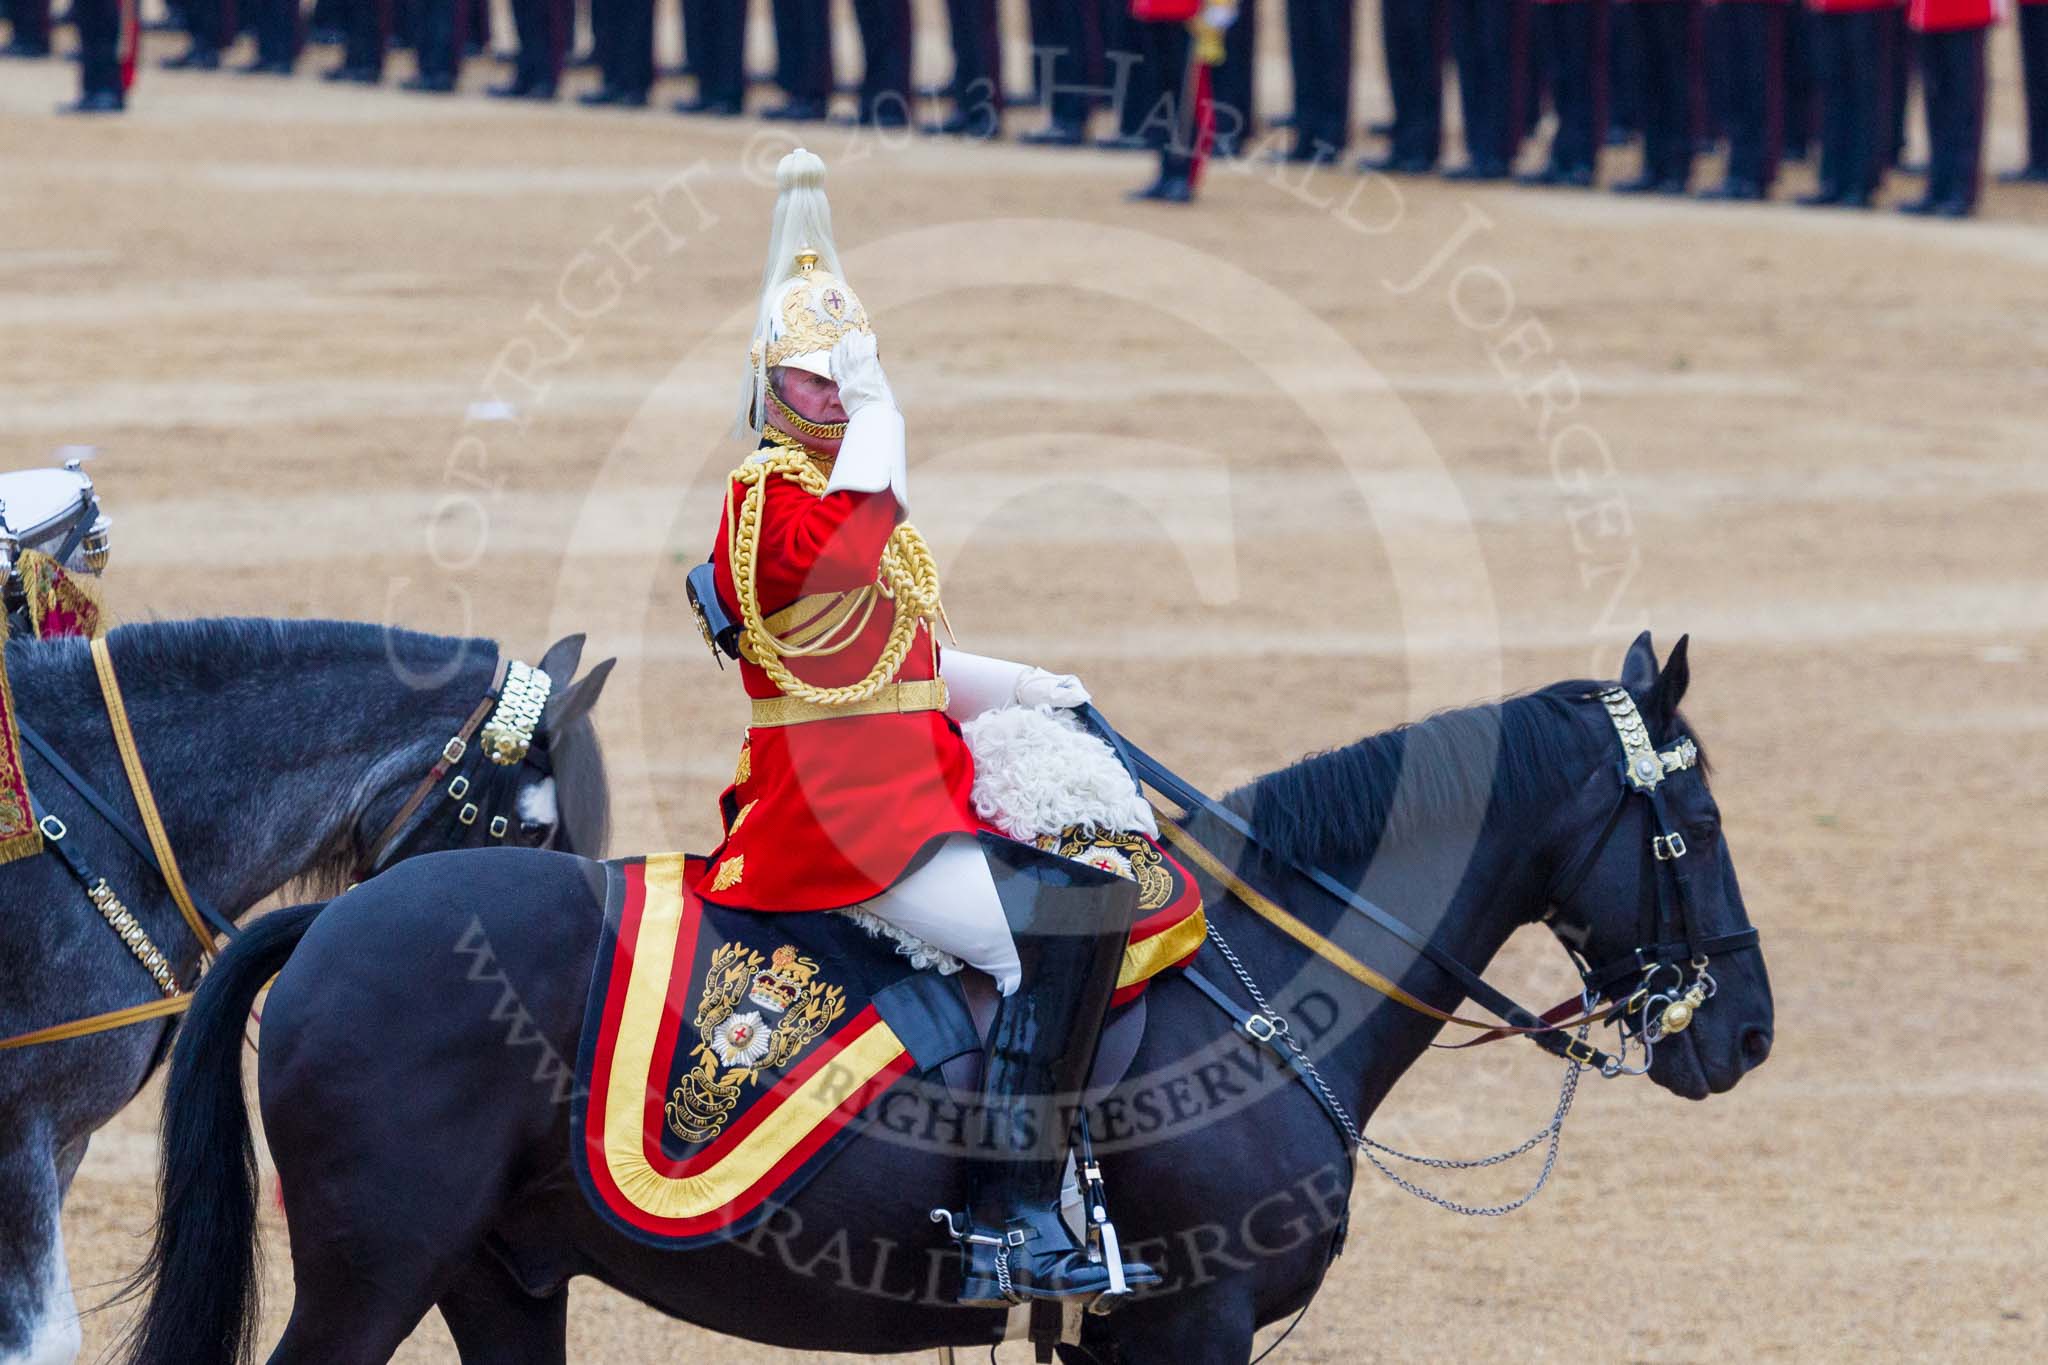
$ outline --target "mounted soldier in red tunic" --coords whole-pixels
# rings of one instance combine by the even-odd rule
[[[943,618],[937,569],[928,546],[909,522],[904,421],[883,373],[872,323],[838,264],[819,158],[801,149],[785,157],[740,423],[761,445],[731,476],[709,567],[695,575],[693,598],[736,658],[753,713],[733,784],[720,799],[725,835],[693,891],[711,904],[754,911],[859,910],[992,976],[1001,995],[988,1045],[984,1114],[992,1140],[974,1162],[964,1242],[966,1304],[1098,1296],[1111,1286],[1109,1267],[1090,1262],[1057,1211],[1070,1133],[1054,1119],[1086,1081],[1136,905],[1132,883],[986,832],[972,809],[973,761],[959,726],[981,713],[1010,705],[1077,707],[1089,699],[1077,678],[939,647],[934,631]],[[1149,1268],[1127,1265],[1131,1285],[1157,1282]]]

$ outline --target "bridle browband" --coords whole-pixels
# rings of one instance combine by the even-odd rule
[[[384,868],[408,836],[426,819],[425,805],[452,773],[444,792],[452,807],[457,840],[490,812],[484,828],[490,841],[503,840],[510,831],[510,817],[495,809],[496,783],[497,774],[524,764],[551,775],[551,762],[541,723],[553,685],[547,674],[522,662],[500,659],[489,689],[456,732],[444,745],[433,764],[356,864],[356,880],[366,879]]]

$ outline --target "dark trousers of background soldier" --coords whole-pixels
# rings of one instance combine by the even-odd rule
[[[1528,70],[1527,7],[1523,0],[1453,0],[1452,39],[1458,75],[1459,102],[1467,162],[1449,173],[1452,179],[1498,180],[1508,176],[1520,143],[1527,93],[1522,83]]]
[[[1912,82],[1920,68],[1919,49],[1920,35],[1908,28],[1906,6],[1902,1],[1885,12],[1888,30],[1884,60],[1887,73],[1881,151],[1885,169],[1899,169],[1904,162]]]
[[[557,91],[574,22],[572,0],[511,0],[511,10],[518,41],[517,57],[511,82],[492,88],[492,95],[514,98],[553,99]]]
[[[735,116],[742,111],[746,86],[744,62],[746,7],[732,0],[685,0],[686,45],[690,64],[697,79],[697,96],[675,103],[677,112]]]
[[[251,74],[290,76],[293,72],[306,39],[306,18],[297,0],[242,0],[251,9],[255,29],[257,49],[253,60],[241,70]]]
[[[1422,174],[1433,171],[1442,154],[1444,65],[1447,18],[1446,0],[1382,0],[1381,17],[1384,55],[1393,113],[1389,155],[1383,158],[1365,158],[1360,168],[1407,174]]]
[[[1129,0],[1101,0],[1098,8],[1105,49],[1105,65],[1117,90],[1114,104],[1118,125],[1099,145],[1125,150],[1151,150],[1159,146],[1158,125],[1151,121],[1154,108],[1175,77],[1162,74],[1151,59],[1145,25],[1130,16]]]
[[[1639,51],[1640,44],[1636,24],[1623,6],[1622,0],[1618,1],[1609,26],[1608,86],[1610,92],[1608,145],[1622,145],[1636,140],[1642,131],[1642,112],[1640,108]]]
[[[1540,56],[1541,71],[1557,121],[1545,166],[1523,178],[1528,183],[1585,188],[1596,183],[1598,155],[1604,143],[1608,101],[1607,78],[1611,10],[1607,0],[1549,0],[1533,5],[1534,49]]]
[[[1000,137],[1004,100],[1000,27],[996,0],[946,0],[954,63],[953,74],[946,91],[954,106],[949,114],[928,132],[982,138]]]
[[[1880,74],[1888,68],[1892,26],[1890,13],[1881,9],[1813,15],[1810,31],[1814,40],[1815,74],[1821,102],[1819,188],[1800,202],[1818,206],[1868,207],[1882,179],[1888,90]]]
[[[184,13],[188,41],[186,52],[164,60],[162,64],[166,69],[216,69],[219,65],[222,52],[233,45],[239,31],[239,18],[235,0],[187,0]]]
[[[1133,194],[1133,198],[1179,203],[1192,202],[1201,158],[1207,150],[1201,144],[1205,131],[1201,124],[1199,84],[1206,74],[1194,61],[1194,43],[1187,24],[1181,21],[1156,21],[1137,24],[1138,36],[1143,43],[1143,60],[1159,74],[1162,91],[1153,108],[1152,123],[1160,135],[1158,175],[1152,185]]]
[[[1105,87],[1107,61],[1099,7],[1091,3],[1070,2],[1056,6],[1033,6],[1032,87],[1049,111],[1045,127],[1025,133],[1020,140],[1032,145],[1081,146],[1087,139],[1089,121]]]
[[[856,119],[863,126],[894,128],[910,125],[913,109],[912,69],[915,28],[909,0],[852,0],[862,43],[863,69]]]
[[[344,50],[341,64],[325,73],[325,79],[370,84],[381,82],[386,52],[390,45],[394,24],[394,0],[349,0],[344,15]]]
[[[1799,161],[1807,159],[1817,123],[1817,93],[1813,72],[1811,16],[1799,0],[1790,0],[1784,20],[1785,36],[1782,59],[1783,135],[1781,141],[1781,159]]]
[[[1725,0],[1719,6],[1717,41],[1712,57],[1722,95],[1722,130],[1728,142],[1727,174],[1720,185],[1703,193],[1706,198],[1751,201],[1766,198],[1774,181],[1784,140],[1784,61],[1787,6],[1777,0]]]
[[[2017,5],[2021,66],[2026,112],[2026,161],[2022,167],[2002,173],[2000,179],[2007,182],[2048,183],[2048,4],[2035,0]]]
[[[1220,157],[1240,157],[1257,132],[1256,74],[1259,0],[1239,0],[1236,20],[1225,35],[1225,59],[1211,73],[1215,118],[1213,155]]]
[[[78,33],[81,97],[71,109],[78,112],[115,112],[125,107],[126,93],[133,81],[139,32],[137,0],[74,0],[70,10]]]
[[[1633,0],[1623,6],[1623,21],[1634,30],[1636,103],[1642,123],[1643,169],[1637,177],[1614,187],[1621,192],[1683,194],[1688,188],[1695,151],[1695,36],[1697,32],[1691,0]]]
[[[578,96],[582,104],[638,108],[645,105],[654,80],[655,0],[590,0],[594,50],[602,77],[599,88]]]
[[[1349,143],[1354,32],[1352,0],[1287,0],[1287,26],[1295,89],[1294,122],[1295,140],[1287,159],[1297,162],[1322,162],[1340,157]]]
[[[786,97],[782,104],[763,110],[764,117],[796,121],[814,121],[826,118],[836,82],[831,39],[831,15],[828,0],[773,0],[772,11],[776,44],[776,81]]]
[[[1916,33],[1930,150],[1927,189],[1923,198],[1901,207],[1907,212],[1959,217],[1973,213],[1980,193],[1986,86],[1985,71],[1986,27]]]
[[[8,45],[0,54],[11,57],[38,58],[49,55],[51,48],[51,17],[49,0],[8,0],[11,31]]]
[[[416,74],[404,84],[408,89],[432,93],[453,92],[458,80],[469,35],[468,31],[472,7],[468,0],[423,0],[418,16],[419,30],[416,45]]]

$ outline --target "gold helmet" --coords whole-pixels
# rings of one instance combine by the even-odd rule
[[[764,421],[765,391],[770,372],[789,365],[830,379],[830,354],[836,342],[851,332],[874,332],[865,309],[841,274],[832,232],[829,204],[823,189],[825,169],[822,159],[800,148],[785,156],[777,168],[778,194],[757,322],[750,350],[750,369],[737,426],[758,433]]]

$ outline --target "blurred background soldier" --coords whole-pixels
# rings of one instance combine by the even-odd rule
[[[1783,65],[1786,42],[1786,0],[1710,0],[1720,22],[1714,60],[1722,102],[1722,122],[1729,149],[1724,181],[1701,192],[1701,198],[1738,201],[1765,200],[1775,179],[1783,143],[1784,107]]]
[[[1919,200],[1900,206],[1903,213],[1960,218],[1973,214],[1979,197],[1984,130],[1986,34],[1997,18],[1997,0],[1912,0],[1907,19],[1917,39],[1930,152],[1926,192]]]
[[[75,103],[65,106],[62,112],[84,114],[113,113],[125,109],[125,96],[134,81],[139,32],[137,0],[73,0],[71,15],[78,31],[81,96]]]
[[[655,76],[654,48],[655,0],[592,0],[592,21],[600,75],[600,87],[577,96],[581,105],[645,108]]]
[[[1818,190],[1798,201],[1803,205],[1869,208],[1882,179],[1883,128],[1888,82],[1886,78],[1891,0],[1807,0],[1813,15],[1815,74],[1821,102],[1821,155]]]
[[[1062,0],[1055,4],[1033,3],[1034,28],[1033,73],[1034,89],[1049,110],[1045,127],[1024,133],[1019,140],[1027,144],[1068,147],[1081,146],[1088,140],[1088,123],[1105,82],[1105,51],[1100,8],[1090,0]]]
[[[511,0],[511,10],[518,42],[513,77],[509,82],[492,87],[488,93],[495,97],[550,101],[556,97],[575,14],[570,0]]]
[[[1224,60],[1225,36],[1239,20],[1233,0],[1132,0],[1132,13],[1151,43],[1147,57],[1162,73],[1178,70],[1184,74],[1172,106],[1172,132],[1160,149],[1159,173],[1153,185],[1133,193],[1132,198],[1177,203],[1191,203],[1213,144],[1215,121],[1212,81],[1214,70]]]
[[[1633,28],[1635,99],[1642,123],[1643,163],[1639,176],[1613,187],[1620,193],[1686,194],[1696,149],[1695,106],[1696,74],[1694,0],[1629,0],[1623,4],[1623,22]]]
[[[349,0],[346,11],[344,55],[341,64],[323,73],[323,79],[330,81],[369,84],[381,83],[385,56],[390,46],[393,32],[393,0]],[[197,0],[197,6],[203,9],[209,0]]]
[[[1219,157],[1239,157],[1255,134],[1257,123],[1256,82],[1258,18],[1257,0],[1237,0],[1235,21],[1224,34],[1224,57],[1212,74],[1216,119],[1213,154]]]
[[[424,0],[418,9],[415,49],[416,73],[401,84],[405,90],[426,93],[451,93],[456,89],[465,52],[470,40],[469,28],[473,7],[468,0]],[[296,0],[273,0],[274,7],[296,9]]]
[[[1132,16],[1131,0],[1100,0],[1101,25],[1104,35],[1105,65],[1110,83],[1117,87],[1115,111],[1118,125],[1095,143],[1105,150],[1154,151],[1164,140],[1164,134],[1151,120],[1151,115],[1173,78],[1162,74],[1149,54],[1144,25]]]
[[[161,64],[165,69],[215,70],[219,68],[222,52],[233,44],[239,32],[235,0],[187,0],[185,11],[188,45],[183,53],[163,60]]]
[[[1434,172],[1442,153],[1443,43],[1446,31],[1445,0],[1382,0],[1381,19],[1384,57],[1393,111],[1389,152],[1385,157],[1361,159],[1359,170],[1418,175]]]
[[[1598,152],[1605,143],[1607,48],[1610,12],[1607,0],[1537,0],[1533,7],[1535,43],[1557,124],[1545,166],[1517,179],[1526,184],[1589,187],[1596,181]]]
[[[1781,161],[1806,161],[1813,140],[1817,101],[1813,64],[1811,29],[1812,16],[1801,0],[1788,0],[1784,18],[1785,37],[1781,86],[1784,127],[1781,143]]]
[[[745,57],[746,6],[730,0],[693,0],[686,12],[688,58],[697,79],[697,96],[674,104],[676,113],[735,117],[743,111],[746,86]]]
[[[1349,142],[1354,33],[1352,0],[1287,0],[1287,26],[1294,81],[1293,143],[1286,160],[1299,163],[1324,163],[1340,158]]]
[[[1004,99],[999,17],[995,0],[946,0],[954,63],[952,78],[945,91],[954,108],[943,120],[925,129],[930,133],[988,139],[1000,137]]]
[[[1528,91],[1523,83],[1527,72],[1527,6],[1520,0],[1453,0],[1452,45],[1458,73],[1459,102],[1466,154],[1466,163],[1445,172],[1446,179],[1484,181],[1506,179],[1520,145]]]
[[[51,20],[49,0],[8,0],[8,16],[10,23],[10,41],[0,52],[0,56],[11,58],[36,59],[49,57],[51,49]]]
[[[913,93],[912,78],[914,23],[909,0],[852,0],[862,42],[864,68],[859,93],[856,120],[858,125],[890,128],[905,127],[911,122]]]
[[[782,104],[761,110],[763,118],[799,122],[826,120],[835,86],[830,10],[827,0],[773,0],[772,12],[777,54],[775,80],[786,96]]]
[[[2008,183],[2048,183],[2048,0],[2020,0],[2017,9],[2022,77],[2025,97],[2027,158],[2024,167],[2000,173],[1999,180]]]
[[[293,73],[305,41],[306,31],[304,15],[297,0],[244,0],[252,9],[256,40],[256,52],[249,62],[237,69],[240,74],[290,77]]]

